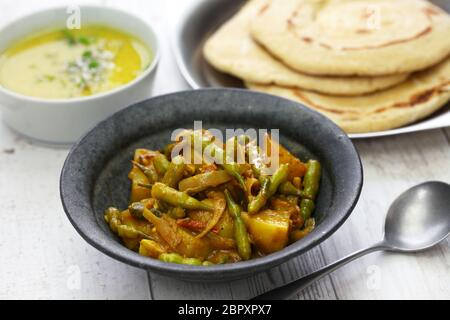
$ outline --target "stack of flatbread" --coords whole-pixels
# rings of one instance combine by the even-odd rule
[[[248,88],[292,99],[326,115],[350,134],[387,130],[409,124],[426,117],[445,105],[450,99],[450,15],[426,0],[249,0],[237,14],[209,38],[204,48],[204,54],[208,62],[217,69],[242,79]]]

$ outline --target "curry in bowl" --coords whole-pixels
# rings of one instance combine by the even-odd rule
[[[89,96],[113,90],[129,83],[141,75],[152,63],[154,56],[152,50],[138,38],[113,28],[97,25],[87,25],[79,29],[71,30],[67,29],[42,32],[16,42],[4,51],[0,56],[0,85],[9,90],[27,96],[48,99],[69,99]]]
[[[206,131],[185,131],[175,143],[167,145],[164,150],[156,151],[141,149],[136,150],[128,176],[131,181],[130,206],[124,211],[111,207],[105,211],[104,219],[114,233],[118,235],[126,246],[144,256],[172,263],[205,266],[235,262],[252,259],[276,252],[308,235],[316,227],[313,214],[321,176],[321,164],[313,159],[304,163],[269,136],[266,136],[267,150],[278,150],[278,165],[268,175],[268,153],[256,145],[255,141],[245,136],[235,137],[230,148],[228,140],[226,147]],[[199,162],[189,161],[199,150],[189,148],[189,155],[185,154],[185,149],[176,157],[174,151],[187,141],[197,141],[202,150]],[[235,159],[238,152],[242,153],[244,161],[236,162],[228,159]],[[205,150],[209,150],[210,158],[203,157]]]

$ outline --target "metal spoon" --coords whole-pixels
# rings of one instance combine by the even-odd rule
[[[299,291],[305,288],[314,282],[352,261],[369,253],[383,250],[393,252],[417,252],[431,248],[446,238],[450,233],[450,185],[442,182],[427,182],[411,188],[398,197],[391,206],[386,217],[384,240],[366,249],[359,251],[306,276],[281,287],[275,289],[253,298],[257,300],[264,300],[287,299]]]

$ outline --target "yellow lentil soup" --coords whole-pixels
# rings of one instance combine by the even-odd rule
[[[0,55],[0,85],[9,90],[28,96],[49,99],[66,99],[89,96],[113,90],[132,81],[144,72],[150,65],[154,57],[152,51],[141,40],[120,31],[108,27],[91,25],[78,30],[59,30],[46,32],[34,35],[15,43]]]

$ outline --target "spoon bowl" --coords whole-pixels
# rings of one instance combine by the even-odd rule
[[[435,245],[447,237],[450,233],[450,185],[442,182],[428,182],[416,186],[406,191],[395,200],[391,206],[386,217],[385,230],[385,242],[393,251],[414,252],[425,250]]]
[[[384,240],[372,246],[354,253],[322,268],[304,277],[256,297],[253,299],[260,300],[287,299],[298,291],[307,287],[312,283],[354,260],[370,253],[383,250],[397,252],[416,252],[425,250],[434,246],[445,239],[450,233],[450,185],[443,182],[427,182],[409,189],[398,197],[392,204],[386,217]]]

